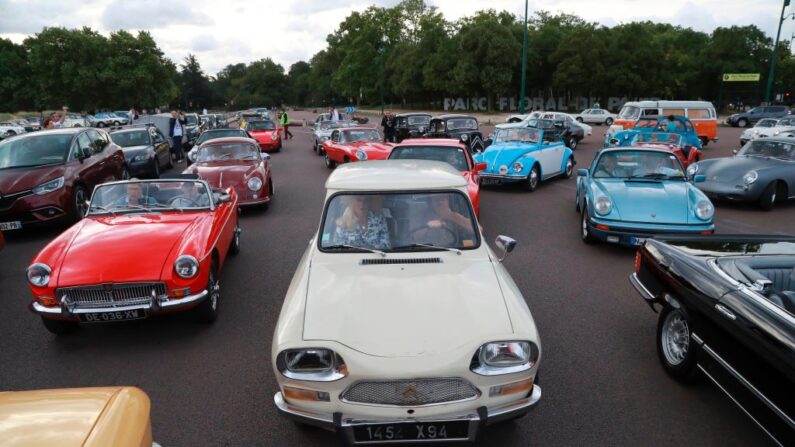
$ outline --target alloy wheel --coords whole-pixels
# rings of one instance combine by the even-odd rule
[[[688,325],[678,310],[673,310],[667,316],[663,325],[661,336],[662,348],[666,361],[670,364],[675,366],[684,362],[687,357],[690,344],[690,334]]]

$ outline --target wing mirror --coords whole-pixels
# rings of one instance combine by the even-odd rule
[[[516,240],[504,235],[500,235],[495,239],[495,244],[503,251],[502,255],[499,260],[500,263],[504,260],[508,253],[512,252],[517,244]]]
[[[188,154],[188,158],[191,162],[195,163],[196,161],[197,155],[195,151],[190,151]]]
[[[733,151],[732,149],[732,152],[735,156],[738,152],[738,149],[734,149]]]
[[[483,171],[487,169],[487,163],[476,163],[475,168],[476,171],[479,172]]]
[[[613,145],[617,145],[619,144],[619,140],[616,138],[612,138],[609,140],[609,144]]]
[[[231,201],[231,195],[227,193],[223,192],[225,193],[218,193],[215,197],[216,205],[222,203],[230,203]]]
[[[698,174],[693,177],[693,182],[696,183],[701,183],[706,181],[706,175],[702,174]]]
[[[584,168],[581,168],[577,169],[577,176],[580,177],[587,177],[588,175],[588,170]]]
[[[261,153],[261,155],[262,159],[266,161],[270,160],[271,157],[270,154],[266,153]]]

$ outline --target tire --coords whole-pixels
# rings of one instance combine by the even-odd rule
[[[41,317],[43,324],[47,330],[53,334],[58,335],[63,335],[74,331],[78,328],[78,323],[73,321],[69,321],[50,319]]]
[[[580,227],[581,239],[587,244],[591,244],[597,241],[591,233],[587,226],[588,214],[587,206],[583,206],[581,212],[581,223]]]
[[[172,169],[174,165],[173,163],[173,159],[171,155],[170,149],[169,148],[168,158],[167,156],[168,160],[167,166],[166,164],[167,169]],[[190,164],[191,163],[186,164],[189,166]],[[186,155],[186,159],[187,161],[187,157]]]
[[[532,192],[536,190],[540,181],[540,175],[538,165],[534,165],[529,173],[527,178],[524,183],[525,183],[525,187],[527,191]]]
[[[568,146],[572,151],[577,149],[578,144],[578,140],[574,136],[570,137]]]
[[[121,180],[129,180],[130,178],[130,174],[128,169],[126,166],[122,168]]]
[[[240,250],[240,227],[238,221],[235,226],[234,233],[235,231],[232,241],[230,245],[229,252],[230,255],[235,255],[239,254]]]
[[[324,153],[324,160],[325,164],[328,169],[333,169],[336,167],[337,163],[329,158],[328,154],[326,153]]]
[[[612,125],[614,121],[613,118],[609,117],[605,120],[605,124],[606,126],[610,126]]]
[[[574,164],[572,158],[573,157],[569,157],[566,162],[566,163],[563,174],[564,178],[568,179],[572,177]]]
[[[692,323],[687,312],[684,308],[675,308],[666,304],[661,311],[656,332],[656,340],[658,356],[664,369],[671,377],[680,382],[687,383],[694,381],[697,377],[696,359],[698,347],[691,338]]]
[[[507,122],[512,123],[516,123],[521,122],[521,120],[517,118],[512,118]]]
[[[113,121],[112,125],[113,124],[115,126],[119,126],[120,124],[120,122],[118,121]]]
[[[744,128],[748,126],[748,120],[744,118],[742,118],[737,121],[737,126]]]
[[[97,125],[98,128],[104,128],[105,126],[104,122],[98,122]]]
[[[583,123],[584,122],[582,118],[583,117],[576,117],[576,121],[581,122],[579,123]]]
[[[15,136],[18,134],[13,130],[8,130],[7,133],[10,136]]]
[[[709,139],[705,137],[699,137],[700,143],[701,141],[702,148],[705,148],[709,143]]]
[[[207,289],[209,293],[208,297],[195,308],[195,316],[198,322],[210,324],[217,319],[218,311],[218,302],[221,296],[220,283],[216,278],[217,274],[216,262],[213,260],[210,267]]]
[[[312,148],[314,152],[318,152],[318,143],[316,139],[314,139],[313,146]]]
[[[778,187],[777,182],[775,181],[769,184],[765,189],[760,197],[759,202],[759,206],[762,210],[767,211],[772,210],[777,199]]]
[[[85,203],[89,198],[86,188],[81,185],[77,185],[74,192],[73,199],[73,203],[74,207],[73,212],[73,221],[81,221],[87,211]]]
[[[275,150],[275,152],[280,152],[282,148],[282,140],[280,139],[279,143]]]

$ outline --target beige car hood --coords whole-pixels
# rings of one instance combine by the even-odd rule
[[[304,340],[322,340],[335,341],[366,354],[385,357],[411,357],[431,354],[490,339],[490,335],[503,335],[512,333],[512,326],[494,269],[488,257],[475,257],[435,252],[422,254],[442,258],[442,263],[416,264],[360,265],[360,259],[396,259],[405,255],[392,253],[386,258],[363,255],[344,254],[322,255],[312,261],[310,268],[303,336]]]

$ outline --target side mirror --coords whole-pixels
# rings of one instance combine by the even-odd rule
[[[195,163],[197,157],[196,152],[192,151],[191,150],[188,154],[188,158],[190,161]]]
[[[502,255],[499,260],[501,262],[504,260],[508,253],[512,252],[515,247],[517,243],[516,240],[504,235],[500,235],[495,239],[495,244],[503,251]]]
[[[476,171],[479,172],[483,171],[487,169],[487,163],[477,163],[475,166]]]
[[[619,140],[616,138],[612,138],[609,140],[609,144],[613,145],[617,145],[619,144]]]
[[[216,204],[225,203],[230,203],[231,201],[231,197],[229,194],[225,193],[221,193],[216,196]]]
[[[695,183],[701,183],[705,181],[706,181],[706,175],[702,174],[698,174],[694,176],[693,181]]]
[[[732,152],[735,156],[738,152],[738,149],[734,149],[733,151],[732,149]]]
[[[261,153],[261,155],[262,159],[267,161],[270,160],[271,157],[270,154],[266,153]]]
[[[577,169],[577,176],[580,177],[587,177],[588,175],[588,170],[584,168],[581,168]]]

